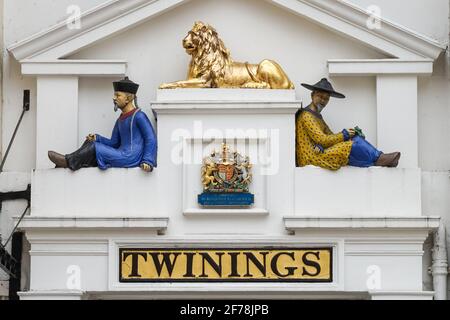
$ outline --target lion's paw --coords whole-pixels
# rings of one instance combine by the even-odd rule
[[[177,87],[172,83],[164,83],[160,85],[159,88],[160,89],[173,89]]]
[[[263,82],[248,82],[242,86],[242,88],[253,89],[270,89],[270,87],[267,83]]]

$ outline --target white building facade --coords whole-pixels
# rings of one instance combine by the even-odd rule
[[[31,183],[31,208],[18,227],[24,234],[20,299],[39,299],[267,298],[298,299],[441,299],[447,296],[446,230],[450,213],[450,119],[449,52],[449,2],[445,0],[419,1],[384,1],[286,0],[260,1],[179,0],[41,1],[37,4],[5,0],[3,4],[2,149],[4,155],[22,109],[23,90],[31,89],[31,107],[24,118],[0,177],[1,192],[23,191]],[[328,281],[200,281],[121,282],[122,250],[272,250],[330,250]],[[46,156],[49,149],[68,154],[80,146],[89,132],[109,136],[118,115],[112,111],[112,82],[126,76],[141,85],[138,94],[140,107],[151,117],[158,136],[158,166],[150,175],[139,169],[85,169],[75,172],[55,168]],[[313,167],[295,168],[295,112],[310,102],[310,94],[299,83],[314,83],[324,77],[329,78],[335,89],[348,95],[346,100],[332,100],[323,115],[334,131],[357,125],[364,129],[368,140],[384,151],[402,151],[399,168],[344,168],[336,173]],[[196,20],[213,25],[236,61],[258,62],[268,57],[279,62],[296,86],[295,90],[200,89],[158,90],[160,83],[184,79],[189,60],[180,42]],[[203,209],[196,201],[201,190],[201,156],[219,148],[222,140],[252,159],[254,175],[250,190],[256,197],[252,208]],[[28,203],[24,200],[2,201],[0,232],[3,244]],[[0,295],[8,296],[8,275],[0,274]]]

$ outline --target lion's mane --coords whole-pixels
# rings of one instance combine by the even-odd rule
[[[229,50],[225,46],[222,40],[218,36],[218,34],[213,27],[197,22],[192,31],[199,39],[199,44],[196,53],[193,55],[191,65],[193,68],[195,76],[210,79],[213,87],[217,87],[217,79],[224,79],[226,67],[232,63]]]

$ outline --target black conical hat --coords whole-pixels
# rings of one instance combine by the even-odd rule
[[[324,91],[329,93],[331,97],[340,98],[342,99],[345,98],[345,95],[335,91],[332,86],[330,82],[325,78],[324,78],[314,85],[311,85],[302,83],[301,85],[306,88],[312,91],[317,90]]]
[[[127,77],[125,77],[125,78],[119,81],[115,82],[113,82],[114,90],[115,91],[125,92],[133,94],[136,94],[138,90],[139,86],[139,84],[135,83],[132,81]]]

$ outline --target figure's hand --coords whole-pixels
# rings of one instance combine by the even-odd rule
[[[324,149],[321,145],[317,144],[315,146],[314,144],[314,149],[313,149],[316,154],[320,154],[324,153],[325,150]]]
[[[152,172],[153,170],[153,166],[150,165],[146,163],[142,163],[140,166],[141,169],[147,172]]]
[[[348,132],[350,136],[350,138],[352,138],[356,136],[356,131],[353,129],[347,129]]]
[[[96,135],[94,134],[89,134],[86,138],[86,140],[92,142],[96,141]]]

